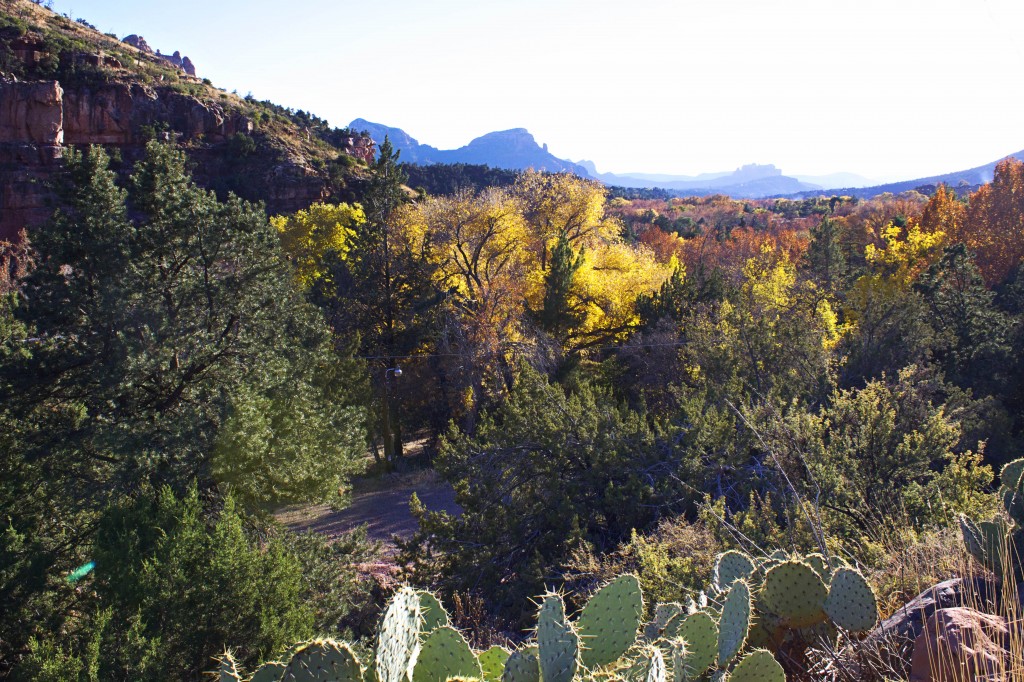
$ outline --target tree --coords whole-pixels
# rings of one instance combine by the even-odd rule
[[[194,487],[180,498],[167,487],[120,503],[103,512],[95,540],[95,587],[99,608],[112,610],[101,639],[100,679],[199,679],[211,666],[212,658],[230,645],[237,659],[250,666],[274,656],[288,646],[313,634],[313,605],[304,603],[301,564],[280,539],[271,537],[262,545],[245,534],[244,519],[230,497],[216,513],[204,507]]]
[[[579,326],[586,319],[586,310],[578,299],[573,300],[574,288],[574,279],[584,262],[584,255],[582,250],[578,253],[574,252],[566,234],[560,234],[557,242],[551,253],[550,264],[544,275],[544,286],[543,305],[535,315],[543,329],[565,343],[571,330]]]
[[[834,296],[842,286],[847,270],[847,265],[842,246],[842,237],[838,222],[827,215],[811,231],[811,239],[804,257],[810,276],[827,295]]]
[[[542,271],[547,269],[552,248],[562,235],[575,248],[590,247],[598,241],[618,235],[621,229],[617,221],[606,219],[604,211],[605,187],[596,181],[585,180],[569,174],[550,174],[529,170],[522,174],[512,190],[521,204],[524,218],[531,227],[530,247],[533,251]]]
[[[962,232],[951,235],[954,241],[963,241],[974,254],[975,261],[987,285],[994,286],[1003,283],[1024,259],[1024,163],[1011,157],[999,162],[996,166],[992,183],[983,186],[970,196],[967,211],[967,219]]]
[[[994,305],[995,294],[986,288],[981,275],[963,244],[956,244],[945,249],[941,258],[920,277],[916,287],[928,304],[936,339],[933,349],[949,380],[962,387],[974,389],[975,395],[1006,395],[1010,391],[1018,362],[1013,343],[1013,321]]]
[[[272,217],[270,221],[280,235],[282,248],[295,268],[297,281],[302,289],[307,290],[319,282],[321,287],[333,288],[330,282],[320,283],[324,278],[331,276],[330,262],[335,259],[345,259],[350,248],[350,244],[355,234],[355,227],[365,222],[365,215],[359,206],[351,206],[347,204],[332,205],[316,202],[308,208],[287,216]]]
[[[329,420],[345,419],[334,448],[319,452],[314,432],[274,433],[279,442],[287,438],[292,458],[252,463],[251,476],[265,476],[272,465],[277,480],[302,479],[308,463],[329,454],[340,471],[349,472],[365,441],[358,414],[342,407],[353,402],[343,380],[329,387],[315,380],[320,370],[342,364],[322,319],[295,288],[293,274],[282,257],[278,241],[261,208],[231,197],[223,203],[191,183],[182,152],[153,142],[123,191],[100,147],[69,155],[63,208],[34,235],[39,265],[26,277],[15,315],[30,338],[14,339],[16,352],[0,354],[0,521],[6,530],[0,548],[0,573],[13,573],[23,580],[15,589],[0,591],[2,630],[27,637],[33,627],[57,628],[73,602],[55,599],[66,593],[59,578],[86,560],[99,511],[148,485],[169,485],[180,493],[198,479],[203,487],[213,485],[211,455],[221,426],[243,395],[275,400],[298,393],[314,404],[331,401],[339,405]],[[26,609],[40,610],[46,602],[47,616],[25,619]],[[297,426],[286,421],[273,425],[282,429]]]
[[[454,486],[462,514],[431,513],[412,502],[421,526],[415,542],[407,550],[418,548],[418,567],[451,591],[478,590],[489,603],[512,610],[522,608],[522,598],[558,581],[558,570],[581,543],[587,542],[600,549],[609,549],[628,537],[632,529],[644,529],[680,499],[673,475],[685,477],[682,455],[670,434],[651,428],[643,416],[616,404],[607,392],[585,386],[571,396],[529,368],[523,368],[507,401],[482,418],[475,436],[464,436],[453,430],[442,444],[436,466]]]

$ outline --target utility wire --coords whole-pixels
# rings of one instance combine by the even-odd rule
[[[477,357],[477,354],[471,353],[425,353],[421,354],[397,355],[356,355],[351,357],[362,359],[386,359],[397,360],[423,358],[450,357]],[[596,351],[634,349],[647,349],[673,347],[683,347],[690,344],[687,342],[670,342],[672,343],[649,344],[637,344],[591,347],[580,350]],[[484,354],[496,355],[497,351]]]

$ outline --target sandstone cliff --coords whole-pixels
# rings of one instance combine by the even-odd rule
[[[53,209],[49,185],[60,168],[66,146],[98,144],[117,149],[118,156],[129,163],[141,157],[146,141],[156,136],[179,143],[195,163],[195,180],[221,194],[233,192],[249,200],[265,201],[269,213],[291,212],[329,198],[351,199],[352,187],[360,183],[363,165],[373,160],[372,140],[340,130],[328,130],[325,122],[310,115],[231,95],[190,77],[163,56],[153,55],[140,37],[132,47],[58,16],[26,0],[0,0],[0,11],[9,28],[0,28],[0,240],[13,238],[24,226],[30,228],[46,218]]]

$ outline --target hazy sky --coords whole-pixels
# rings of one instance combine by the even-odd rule
[[[216,86],[312,112],[341,127],[358,117],[398,127],[424,143],[454,149],[487,132],[525,126],[559,158],[594,160],[600,171],[682,173],[728,170],[749,162],[773,163],[789,173],[855,172],[877,179],[918,177],[980,165],[1024,148],[1024,50],[1021,46],[1024,6],[1020,0],[614,0],[293,0],[178,0],[170,2],[110,0],[54,0],[54,10],[88,20],[104,32],[142,34],[154,49],[186,54]]]

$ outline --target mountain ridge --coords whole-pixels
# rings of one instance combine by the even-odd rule
[[[591,177],[586,168],[575,163],[556,157],[549,152],[546,144],[540,146],[525,127],[491,132],[473,139],[468,144],[456,149],[442,150],[430,145],[423,144],[401,129],[357,118],[348,125],[351,130],[365,131],[378,146],[387,138],[400,153],[402,162],[426,165],[438,163],[447,164],[465,163],[517,170],[532,168],[552,172],[569,172],[584,177]]]

